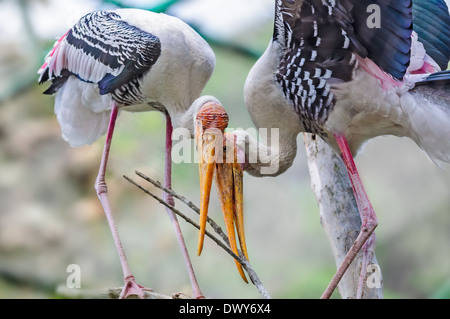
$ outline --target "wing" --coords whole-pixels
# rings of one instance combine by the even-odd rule
[[[277,78],[287,98],[291,100],[296,112],[300,114],[307,131],[316,132],[325,121],[334,102],[334,97],[331,89],[334,84],[352,80],[356,61],[355,56],[369,59],[391,79],[401,80],[405,74],[410,60],[412,25],[411,0],[277,0],[274,33],[273,40],[279,42],[284,49]]]
[[[161,45],[158,37],[136,27],[121,19],[120,15],[112,11],[96,11],[86,15],[60,39],[55,43],[55,47],[49,53],[44,64],[39,71],[40,77],[39,82],[42,83],[48,80],[52,80],[52,85],[45,93],[50,94],[55,93],[65,82],[70,75],[74,75],[83,81],[98,84],[100,95],[110,93],[129,83],[134,82],[145,74],[157,60],[161,52]]]
[[[294,41],[304,41],[304,46],[316,47],[322,51],[322,55],[332,54],[332,49],[343,50],[349,50],[364,58],[368,57],[372,60],[383,70],[399,80],[403,78],[409,64],[412,28],[412,0],[277,0],[274,39],[282,38],[289,45],[289,37]],[[282,29],[289,29],[292,33],[282,31]],[[316,45],[318,39],[322,39],[320,45]]]
[[[446,70],[448,71],[443,71],[434,73],[429,76],[425,79],[420,82],[417,82],[416,85],[417,87],[422,85],[426,85],[434,87],[443,87],[447,86],[447,88],[450,88],[450,70]]]
[[[414,31],[418,34],[420,42],[422,42],[428,55],[439,65],[442,70],[446,70],[450,59],[450,19],[448,7],[443,0],[413,0],[413,13]]]

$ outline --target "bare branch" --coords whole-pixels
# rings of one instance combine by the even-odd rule
[[[226,244],[206,230],[204,233],[231,256],[237,260],[247,272],[251,281],[257,288],[263,298],[267,299],[271,298],[269,294],[261,282],[257,274],[239,249],[239,257],[229,248],[229,241],[227,236],[214,220],[208,217],[208,223],[212,226],[214,230],[223,240]],[[149,190],[140,185],[127,176],[123,176],[127,181],[134,185],[166,207],[195,227],[195,228],[200,229],[199,225],[188,217],[156,195]],[[137,175],[144,179],[163,191],[170,194],[181,201],[198,214],[200,210],[197,206],[183,196],[170,189],[165,188],[162,184],[141,173],[136,171]]]
[[[65,285],[58,286],[56,291],[58,296],[66,298],[75,299],[118,299],[122,291],[122,287],[103,289],[75,289],[69,288]],[[170,296],[162,294],[152,291],[148,289],[144,289],[145,299],[189,299],[192,298],[184,294],[176,293]],[[131,299],[138,296],[130,296],[129,299]]]
[[[176,193],[171,189],[165,187],[158,181],[156,181],[142,173],[138,171],[134,171],[138,176],[152,184],[156,187],[169,194],[176,198],[186,205],[199,215],[201,210],[191,201],[185,197]],[[217,234],[228,244],[228,238],[219,225],[213,220],[208,216],[207,221]]]

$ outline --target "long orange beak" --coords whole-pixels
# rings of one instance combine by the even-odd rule
[[[248,256],[245,239],[244,228],[243,203],[243,170],[237,160],[236,153],[236,148],[234,140],[234,135],[225,133],[221,129],[215,128],[210,128],[205,131],[200,130],[201,123],[198,123],[196,133],[196,141],[200,159],[199,163],[200,185],[201,189],[200,194],[200,229],[198,243],[198,256],[202,251],[205,232],[211,188],[215,171],[217,193],[219,198],[231,249],[236,255],[239,255],[236,240],[236,230],[238,237],[241,250],[248,261]],[[243,280],[248,283],[242,267],[239,262],[235,260],[236,265]],[[202,108],[199,113],[201,116]]]
[[[200,219],[199,223],[200,229],[199,233],[197,254],[200,255],[202,251],[205,233],[211,188],[213,180],[214,172],[216,166],[215,159],[214,148],[212,148],[214,136],[209,134],[200,135],[200,140],[197,139],[197,148],[199,151],[200,157],[199,166],[200,188]]]

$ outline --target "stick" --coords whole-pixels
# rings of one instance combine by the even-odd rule
[[[199,215],[200,214],[200,210],[194,203],[183,196],[178,194],[171,189],[165,187],[158,181],[156,181],[149,177],[138,171],[134,171],[138,176],[154,185],[154,186],[171,195],[179,200],[190,208]],[[213,220],[208,216],[207,221],[217,234],[228,244],[228,238],[219,225]]]
[[[248,274],[252,282],[256,287],[263,298],[267,299],[271,298],[269,294],[263,285],[257,274],[240,250],[238,257],[229,247],[229,241],[227,236],[219,226],[212,219],[208,217],[208,223],[212,226],[214,230],[222,239],[226,244],[218,239],[208,231],[204,233],[218,245],[241,264]],[[175,213],[197,229],[201,229],[198,224],[174,207],[170,205],[147,189],[137,183],[127,176],[123,176],[126,180],[137,187],[160,203],[170,209]],[[189,200],[170,189],[165,188],[162,184],[139,172],[136,172],[137,175],[144,179],[163,191],[170,194],[184,203],[198,214],[199,214],[199,208]]]

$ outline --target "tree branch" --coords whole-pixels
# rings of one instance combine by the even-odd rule
[[[138,171],[135,171],[136,175],[137,175],[148,182],[152,184],[156,187],[178,199],[179,200],[199,215],[201,210],[191,201],[185,197],[176,193],[171,189],[165,187],[158,181],[156,181],[142,173]],[[224,242],[228,244],[228,238],[219,225],[213,220],[208,216],[207,221],[217,234],[221,237]],[[194,222],[196,228],[197,223],[196,225]]]
[[[345,166],[340,158],[321,138],[313,139],[312,134],[304,134],[306,151],[311,178],[311,186],[317,198],[320,212],[320,221],[330,240],[337,267],[341,266],[342,261],[358,235],[361,228],[361,221],[350,181]],[[342,298],[356,298],[361,269],[362,255],[360,251],[342,278],[338,286],[339,292]],[[378,299],[383,298],[383,293],[382,288],[369,288],[366,283],[363,293],[364,298]],[[376,257],[372,256],[371,264],[377,265]]]
[[[239,249],[239,257],[229,248],[229,241],[227,236],[214,220],[208,217],[207,221],[218,235],[221,237],[225,244],[219,239],[206,230],[205,234],[230,255],[238,261],[246,271],[251,281],[256,287],[263,298],[267,299],[271,298],[269,294],[263,285],[257,274]],[[171,205],[167,203],[162,199],[127,176],[123,176],[126,180],[137,187],[160,203],[170,209],[176,214],[195,227],[195,228],[200,229],[198,224]],[[199,215],[200,210],[197,206],[183,196],[170,189],[165,188],[160,182],[154,180],[140,172],[136,171],[136,174],[140,177],[144,179],[163,191],[170,194],[185,204]]]
[[[111,288],[105,289],[79,289],[69,288],[65,285],[58,286],[56,291],[57,295],[64,298],[77,299],[118,299],[122,291],[122,287]],[[148,289],[144,289],[145,299],[190,299],[192,298],[184,294],[176,293],[170,296],[162,294],[152,291]],[[133,296],[129,298],[132,299],[132,297],[138,298],[137,296]]]

